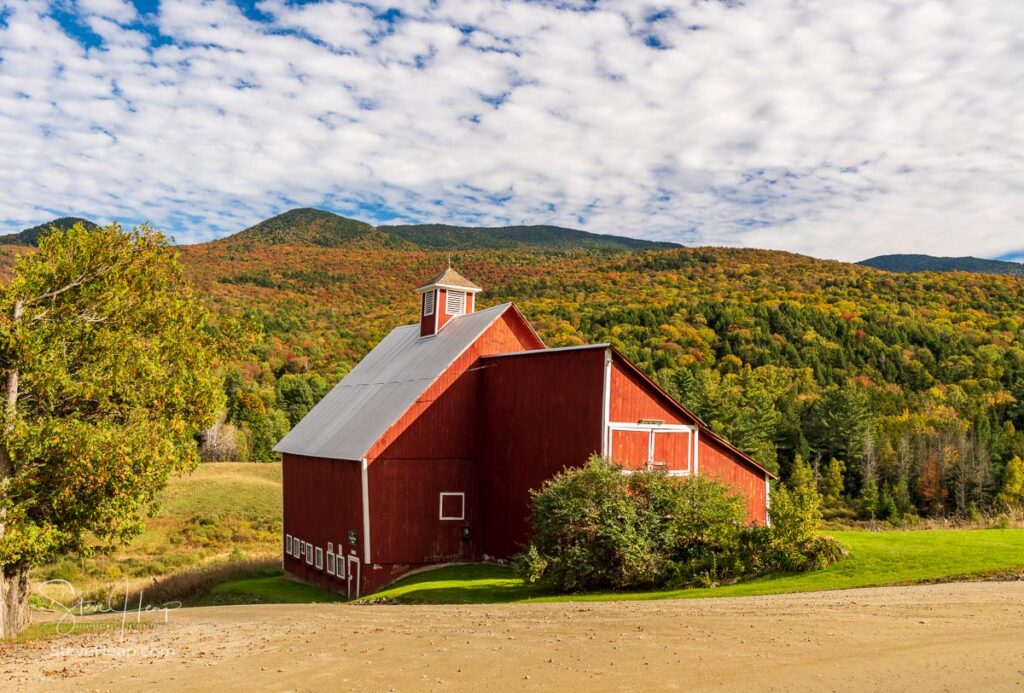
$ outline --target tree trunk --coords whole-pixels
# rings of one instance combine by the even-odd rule
[[[0,571],[0,637],[7,638],[13,638],[22,632],[29,623],[29,605],[28,601],[30,584],[27,568],[7,567]]]
[[[16,636],[28,625],[29,619],[28,597],[29,593],[28,568],[13,566],[0,566],[0,638],[10,638]],[[8,415],[12,417],[16,413],[19,390],[19,372],[13,368],[7,372],[5,400]],[[6,487],[15,471],[14,464],[6,447],[6,441],[0,440],[0,493],[6,493]],[[12,320],[15,324],[22,319],[23,303],[19,300],[14,303]],[[0,508],[0,542],[3,538],[6,530],[6,512]]]

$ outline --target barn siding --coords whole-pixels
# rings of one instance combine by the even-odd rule
[[[283,488],[283,532],[322,548],[324,552],[324,570],[318,570],[301,559],[285,555],[283,563],[286,573],[318,586],[344,594],[347,587],[344,581],[329,575],[326,570],[327,542],[342,546],[346,555],[354,550],[362,561],[363,535],[361,489],[361,466],[359,462],[301,456],[285,453],[282,462]],[[357,547],[349,547],[347,539],[349,530],[356,532]]]
[[[746,496],[748,521],[759,524],[765,524],[767,512],[766,481],[764,472],[741,460],[738,456],[723,445],[706,435],[699,436],[698,452],[699,473],[723,481]]]
[[[461,538],[463,526],[478,527],[476,471],[472,460],[400,459],[379,460],[368,469],[371,494],[372,559],[374,563],[442,563],[475,560],[477,556],[475,542],[464,543]],[[466,493],[465,521],[439,520],[441,492]]]
[[[610,420],[614,422],[636,423],[640,419],[660,419],[669,424],[694,424],[694,420],[681,412],[676,404],[660,393],[631,369],[620,362],[620,357],[616,356],[612,362],[611,383]]]
[[[484,359],[483,394],[484,443],[480,456],[480,469],[483,533],[483,552],[492,557],[507,558],[518,552],[529,537],[530,490],[540,488],[545,480],[569,466],[582,465],[590,454],[601,451],[604,349],[586,349]]]
[[[619,430],[612,430],[611,435],[610,459],[624,469],[635,470],[646,469],[649,458],[649,442],[650,435],[649,431]]]

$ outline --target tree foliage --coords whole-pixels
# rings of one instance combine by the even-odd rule
[[[5,519],[0,545],[0,562],[7,570],[128,540],[138,532],[170,474],[190,469],[197,461],[196,433],[213,422],[224,401],[222,382],[214,367],[221,344],[209,327],[207,310],[183,277],[177,255],[160,234],[144,226],[127,232],[116,226],[90,230],[80,225],[44,234],[37,253],[21,256],[0,299],[0,363],[7,377],[9,396],[1,444],[7,460],[1,509]]]

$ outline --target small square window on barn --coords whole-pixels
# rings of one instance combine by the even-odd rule
[[[323,550],[320,546],[315,549],[315,567],[319,570],[323,570]]]
[[[440,505],[439,520],[465,520],[465,504],[464,493],[460,492],[440,492]]]
[[[285,535],[285,554],[291,556],[293,549],[292,544],[292,535]]]
[[[335,554],[329,550],[326,556],[327,573],[332,576],[335,575]]]
[[[466,296],[465,292],[461,292],[448,290],[446,297],[446,313],[449,315],[460,315],[465,312],[466,302]]]
[[[434,314],[436,291],[429,291],[423,294],[423,316],[429,316]]]
[[[313,565],[313,547],[309,542],[305,542],[304,551],[307,565]]]

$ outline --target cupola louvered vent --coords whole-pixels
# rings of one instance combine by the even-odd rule
[[[466,301],[466,294],[463,292],[448,290],[446,298],[446,311],[448,315],[461,315],[465,313]]]

